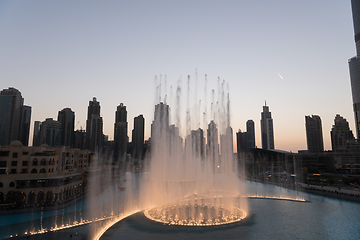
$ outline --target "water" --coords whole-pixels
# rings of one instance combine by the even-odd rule
[[[259,191],[263,193],[268,190],[271,195],[281,195],[288,194],[292,196],[298,195],[306,199],[306,202],[301,202],[281,200],[261,199],[249,199],[249,216],[245,219],[237,223],[227,225],[208,227],[192,227],[172,226],[161,224],[151,221],[144,217],[143,213],[138,213],[118,223],[107,231],[101,239],[103,240],[128,239],[198,239],[359,239],[360,233],[360,218],[358,214],[360,210],[360,203],[305,193],[297,193],[292,190],[286,189],[271,185],[258,183],[248,182],[247,186],[250,192],[254,192]]]

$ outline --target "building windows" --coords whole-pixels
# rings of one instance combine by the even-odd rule
[[[42,159],[40,163],[40,165],[45,166],[46,164],[46,159]]]
[[[3,186],[3,183],[1,181],[0,183],[0,188],[4,187]]]
[[[11,166],[17,166],[17,161],[12,161]]]
[[[23,152],[23,155],[28,155],[28,152]]]
[[[4,157],[9,156],[9,151],[0,151],[0,157]]]
[[[33,164],[31,165],[36,166],[38,165],[38,161],[39,160],[35,159],[33,160]]]
[[[6,174],[6,172],[7,174],[6,169],[0,169],[0,174]]]
[[[46,171],[43,167],[42,169],[40,169],[39,173],[46,173]]]
[[[21,172],[23,174],[28,173],[28,169],[24,168],[23,168]]]
[[[37,169],[33,168],[31,171],[31,173],[37,173]]]
[[[18,153],[16,152],[14,152],[12,156],[12,158],[17,158],[18,157]]]
[[[22,166],[28,166],[28,161],[23,161]]]
[[[14,182],[10,182],[9,187],[15,187],[15,183]]]
[[[17,174],[16,169],[11,169],[10,172],[10,174],[16,174],[16,172]]]
[[[8,162],[4,161],[0,161],[0,167],[6,167],[6,163]]]

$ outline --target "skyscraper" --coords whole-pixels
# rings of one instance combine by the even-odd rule
[[[144,143],[144,139],[145,121],[143,115],[140,115],[134,118],[134,128],[132,132],[132,140],[134,151],[133,149],[133,154],[135,158],[142,158],[143,156]]]
[[[33,144],[31,145],[35,146],[39,146],[40,144],[40,128],[41,122],[39,121],[35,121],[34,124],[33,139]]]
[[[30,127],[31,121],[31,107],[29,106],[23,105],[22,110],[21,120],[20,124],[20,134],[19,139],[21,143],[25,146],[28,146],[29,138]]]
[[[332,150],[335,151],[342,147],[346,147],[348,142],[350,141],[354,141],[354,137],[352,132],[349,127],[349,125],[345,118],[341,117],[338,113],[334,120],[334,124],[331,131],[331,136]]]
[[[237,150],[238,156],[240,156],[239,153],[244,152],[246,152],[247,148],[246,150],[247,142],[246,143],[247,136],[247,132],[243,132],[239,129],[240,130],[236,133],[237,145]]]
[[[29,130],[29,126],[31,117],[31,107],[23,105],[24,100],[21,95],[21,92],[14,88],[10,87],[7,89],[5,89],[0,92],[0,145],[9,145],[12,141],[16,140],[20,140],[23,145],[28,145]]]
[[[122,159],[126,156],[127,150],[128,137],[127,132],[127,115],[126,106],[123,105],[121,102],[119,106],[117,106],[117,110],[115,113],[114,134],[114,160],[117,161],[120,159]]]
[[[73,147],[74,145],[74,131],[75,117],[75,113],[69,108],[64,108],[64,109],[58,112],[58,120],[61,124],[61,134],[60,145]]]
[[[156,134],[158,138],[162,136],[165,137],[168,132],[169,124],[169,105],[161,102],[159,104],[155,105],[154,117],[154,121],[151,125],[151,139],[155,139],[154,138]]]
[[[263,111],[261,114],[261,128],[262,144],[262,148],[265,149],[274,149],[274,137],[273,124],[273,120],[271,117],[271,112],[269,112],[269,107],[267,106],[265,101],[265,106],[263,106]]]
[[[93,101],[89,101],[87,121],[86,122],[86,135],[85,148],[92,151],[100,151],[103,143],[103,121],[101,116],[100,118],[100,104],[94,96]]]
[[[321,119],[320,117],[316,115],[311,115],[313,116],[305,116],[305,120],[306,132],[307,141],[308,151],[312,153],[322,152],[324,151],[323,140],[322,128]]]
[[[353,105],[354,114],[355,118],[355,122],[357,137],[359,140],[360,136],[360,0],[351,0],[353,20],[354,30],[355,35],[354,37],[356,45],[356,50],[357,52],[355,57],[348,60],[349,64],[351,84],[352,91]]]
[[[248,152],[252,149],[255,148],[255,130],[254,121],[250,119],[246,123],[247,132],[246,133],[246,152]]]
[[[214,121],[212,121],[208,124],[207,135],[207,150],[206,154],[210,159],[213,163],[213,168],[216,169],[219,165],[219,153],[218,134],[218,129]]]
[[[47,118],[46,120],[41,123],[40,128],[39,135],[40,141],[40,145],[42,144],[46,144],[52,147],[58,146],[60,145],[61,133],[61,123],[52,119],[53,118]]]

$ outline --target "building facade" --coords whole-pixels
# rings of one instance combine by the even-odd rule
[[[58,120],[61,124],[61,128],[60,145],[65,146],[74,147],[74,131],[75,117],[75,113],[69,108],[64,108],[64,109],[58,112]]]
[[[117,111],[115,113],[114,134],[114,161],[116,162],[120,160],[120,159],[124,159],[127,153],[128,138],[127,131],[127,115],[126,106],[122,103],[117,107]]]
[[[31,106],[24,106],[24,100],[21,95],[20,91],[14,88],[10,87],[9,89],[3,89],[0,93],[0,145],[9,145],[13,141],[17,140],[21,141],[24,145],[28,145],[29,131],[30,127],[31,111]]]
[[[101,116],[100,118],[100,104],[94,96],[93,101],[89,101],[88,112],[86,124],[86,131],[85,148],[94,152],[98,152],[101,151],[104,136],[103,135],[103,120]]]
[[[65,148],[54,148],[44,144],[37,147],[30,147],[24,146],[18,141],[13,141],[10,145],[0,147],[0,203],[16,204],[21,207],[28,206],[61,204],[75,198],[84,191],[83,184],[85,172],[89,169],[92,155],[89,150],[84,150]]]
[[[261,127],[262,147],[262,149],[274,149],[274,135],[273,124],[273,120],[271,116],[271,112],[269,112],[269,107],[267,106],[265,101],[265,106],[263,106],[263,111],[261,114],[261,122],[260,120]]]
[[[53,118],[47,118],[46,120],[41,123],[40,128],[39,135],[39,139],[40,145],[42,144],[46,144],[52,147],[58,146],[62,145],[60,144],[61,136],[61,123],[52,119]]]
[[[308,152],[313,153],[323,152],[324,150],[323,139],[322,126],[321,119],[320,117],[316,115],[311,115],[313,116],[305,116],[305,120],[306,134],[307,140]]]
[[[360,139],[360,1],[356,0],[351,0],[354,31],[355,34],[354,38],[356,45],[356,56],[348,60],[349,65],[351,85],[353,102],[353,106],[355,121],[356,130],[357,138]]]
[[[330,133],[331,135],[332,150],[335,151],[339,150],[341,148],[346,148],[349,144],[349,142],[353,142],[356,140],[355,139],[352,132],[349,127],[349,125],[346,119],[337,114],[334,120],[334,124]]]
[[[137,158],[143,158],[144,150],[144,138],[145,124],[145,120],[143,116],[144,115],[140,115],[134,118],[134,128],[132,133],[133,153],[134,157]]]

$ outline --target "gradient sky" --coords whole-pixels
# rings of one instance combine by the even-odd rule
[[[231,125],[235,133],[240,129],[244,131],[247,119],[255,120],[256,145],[261,148],[260,127],[260,116],[265,100],[270,108],[274,122],[275,148],[295,152],[300,149],[306,149],[305,116],[315,114],[321,116],[325,149],[331,150],[330,132],[336,113],[349,120],[351,130],[355,131],[348,63],[348,59],[356,54],[350,0],[306,0],[300,1],[278,0],[236,0],[214,1],[206,0],[186,1],[36,1],[1,0],[0,8],[0,89],[14,87],[21,91],[27,105],[32,106],[31,137],[34,121],[43,121],[49,117],[56,119],[59,110],[69,106],[76,114],[76,128],[85,127],[88,102],[95,96],[101,104],[101,113],[104,123],[104,133],[112,140],[116,106],[122,102],[128,108],[128,134],[130,138],[134,117],[142,113],[145,118],[145,138],[149,137],[155,102],[155,76],[166,78],[168,89],[181,79],[185,99],[187,74],[194,80],[197,72],[199,98],[203,91],[206,73],[208,77],[208,89],[216,89],[218,77],[228,83],[231,103]]]

